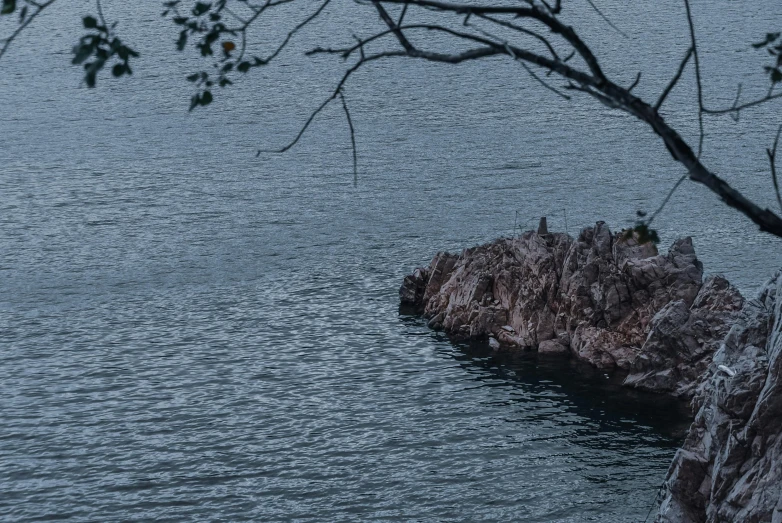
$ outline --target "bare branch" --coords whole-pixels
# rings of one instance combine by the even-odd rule
[[[521,33],[526,34],[535,38],[542,42],[547,48],[555,60],[559,60],[560,58],[551,44],[548,39],[539,34],[538,33],[512,23],[483,14],[478,14],[476,16],[504,27],[509,28]]]
[[[734,104],[732,107],[725,109],[720,109],[716,110],[705,108],[704,107],[703,112],[708,114],[717,115],[733,113],[738,113],[742,110],[763,104],[770,101],[782,98],[782,92],[765,96],[759,99],[739,105]]]
[[[628,88],[628,92],[632,92],[633,89],[637,86],[640,81],[642,75],[639,71],[634,81]]]
[[[767,149],[767,154],[769,159],[771,170],[773,184],[780,209],[782,210],[782,195],[780,195],[780,190],[776,170],[776,156],[779,140],[782,133],[782,125],[780,125],[775,138],[772,149]]]
[[[681,184],[689,177],[686,173],[679,179],[669,191],[667,195],[664,199],[660,205],[654,212],[646,222],[647,226],[651,224],[656,217],[664,208],[670,199],[676,191]]]
[[[527,18],[535,20],[547,26],[552,32],[561,36],[570,43],[586,63],[598,83],[602,83],[607,81],[597,59],[590,49],[581,39],[571,27],[564,24],[552,15],[546,13],[536,7],[489,6],[469,5],[457,4],[435,0],[376,0],[383,3],[406,4],[415,5],[440,11],[450,12],[461,15],[498,14],[507,14],[514,15],[518,18]]]
[[[379,1],[373,1],[373,5],[374,5],[384,23],[390,28],[397,38],[404,49],[409,52],[414,50],[414,48],[407,38],[404,35],[402,31],[393,20]],[[408,6],[405,3],[405,8]]]
[[[358,172],[357,167],[357,152],[355,136],[355,132],[353,124],[343,91],[340,90],[339,94],[345,114],[349,128],[352,147],[353,160],[354,182],[354,186],[357,185]]]
[[[699,138],[698,149],[698,159],[702,155],[703,143],[705,137],[703,119],[704,108],[702,83],[701,78],[700,65],[695,32],[689,0],[684,0],[691,40],[692,53],[694,58],[698,103]]]
[[[406,56],[406,53],[399,51],[394,52],[386,52],[368,56],[360,60],[345,72],[342,78],[331,95],[322,102],[310,115],[293,140],[281,148],[276,150],[267,150],[259,149],[256,155],[257,157],[262,153],[284,153],[293,147],[301,138],[319,113],[333,100],[340,95],[342,89],[348,78],[364,64],[376,60],[389,57],[402,56]]]
[[[603,20],[612,28],[625,38],[629,39],[630,37],[616,26],[593,2],[592,0],[586,0],[590,5]]]
[[[680,63],[679,67],[676,73],[664,90],[654,107],[656,111],[659,110],[667,97],[680,79],[689,60],[693,53],[694,48],[691,46],[688,50],[684,58]]]
[[[571,97],[563,93],[545,81],[536,74],[525,62],[520,60],[515,54],[508,44],[506,42],[505,47],[508,53],[512,56],[514,60],[518,61],[527,72],[536,80],[547,89],[551,91],[564,99],[569,101]]]
[[[290,31],[289,31],[281,44],[277,47],[275,51],[265,59],[260,60],[262,64],[267,64],[273,60],[288,44],[294,35],[320,15],[325,8],[332,0],[325,0],[314,13],[301,22]]]
[[[43,3],[39,3],[27,2],[36,7],[36,10],[31,13],[27,17],[17,28],[11,35],[3,40],[2,48],[0,46],[0,60],[3,57],[10,45],[27,26],[46,8],[52,4],[57,0],[49,0]]]

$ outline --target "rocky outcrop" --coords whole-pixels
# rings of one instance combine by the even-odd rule
[[[761,288],[756,298],[745,303],[701,380],[693,402],[698,412],[683,446],[676,454],[667,476],[662,501],[656,521],[660,523],[687,522],[782,522],[782,271]],[[677,346],[689,351],[688,341]]]
[[[631,372],[624,381],[625,385],[656,392],[667,392],[680,397],[692,397],[698,380],[710,364],[712,356],[722,342],[744,301],[740,293],[721,276],[707,278],[692,305],[688,307],[684,300],[671,301],[653,316],[649,334],[638,355],[631,365]]]
[[[692,396],[697,378],[707,366],[728,326],[743,304],[742,296],[723,278],[709,278],[704,285],[702,265],[697,258],[690,238],[676,240],[667,254],[660,255],[653,244],[641,244],[624,234],[614,235],[602,221],[584,229],[575,240],[565,233],[532,232],[469,249],[459,255],[438,252],[428,268],[421,268],[405,278],[399,294],[403,305],[428,318],[430,327],[444,330],[456,338],[488,338],[493,347],[536,349],[543,353],[569,353],[602,369],[620,368],[629,372],[626,385],[688,398]]]

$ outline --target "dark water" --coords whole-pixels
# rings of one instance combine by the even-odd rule
[[[190,86],[182,78],[201,63],[172,53],[170,28],[157,26],[158,3],[104,3],[142,53],[134,77],[119,82],[104,78],[95,92],[79,87],[79,71],[67,64],[76,26],[91,4],[66,2],[41,18],[0,63],[0,270],[0,519],[11,521],[223,520],[228,521],[643,521],[679,440],[682,426],[676,406],[621,390],[611,377],[558,360],[538,360],[529,354],[493,356],[479,346],[457,346],[427,330],[420,320],[398,314],[396,292],[402,276],[441,249],[456,249],[510,233],[518,210],[524,224],[546,213],[552,228],[571,231],[602,218],[614,227],[626,226],[637,208],[653,208],[681,173],[652,135],[637,123],[584,100],[558,101],[508,61],[494,60],[453,68],[406,62],[377,65],[356,76],[347,93],[357,130],[361,173],[354,187],[347,129],[338,107],[327,109],[300,145],[286,156],[254,155],[259,146],[284,144],[340,74],[329,59],[301,60],[296,44],[277,66],[259,71],[220,96],[209,110],[186,114]],[[664,243],[691,234],[708,271],[723,273],[749,292],[780,264],[781,244],[756,230],[698,186],[686,183],[658,222]],[[638,91],[654,100],[688,45],[678,2],[660,2],[620,11],[618,2],[603,2],[605,9],[633,39],[625,43],[588,10],[575,9],[572,21],[586,30],[610,73],[631,82],[638,68],[645,72]],[[711,104],[731,103],[737,81],[749,96],[762,91],[764,58],[747,49],[746,41],[782,24],[776,4],[719,1],[697,7]],[[708,119],[706,161],[752,197],[773,206],[764,151],[780,114],[778,106],[744,114],[741,121]],[[313,33],[342,44],[345,24],[364,7],[338,3]],[[670,117],[690,139],[695,129],[691,88],[684,84],[671,98]],[[368,31],[372,17],[355,19],[346,33]]]

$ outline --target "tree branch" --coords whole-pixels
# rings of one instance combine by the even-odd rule
[[[353,162],[354,182],[354,186],[357,185],[358,172],[357,167],[357,150],[355,136],[355,131],[350,114],[344,94],[340,89],[339,94],[342,104],[343,109],[346,117],[349,128],[352,147]]]
[[[375,0],[373,3],[380,16],[383,21],[395,35],[404,49],[409,52],[413,51],[414,47],[404,35],[402,31],[390,16],[380,2]],[[408,6],[405,3],[405,8]]]
[[[689,60],[693,53],[693,47],[691,46],[688,50],[683,60],[682,60],[676,73],[672,79],[666,87],[658,100],[654,106],[655,110],[659,110],[670,92],[671,92],[681,77],[686,66]]]
[[[455,4],[436,0],[376,0],[383,3],[409,4],[462,15],[499,14],[507,14],[514,15],[518,18],[526,18],[533,19],[547,26],[552,32],[561,36],[570,43],[586,63],[598,83],[607,81],[597,59],[590,49],[581,39],[571,27],[563,24],[554,16],[546,13],[536,7],[487,6]]]
[[[698,159],[701,156],[705,134],[703,120],[704,107],[703,98],[703,92],[701,78],[700,65],[695,32],[689,0],[684,0],[691,40],[691,47],[694,60],[697,91],[698,105],[699,136],[698,151]]]
[[[586,0],[589,4],[604,21],[612,28],[625,38],[629,39],[629,36],[612,23],[612,21],[595,5],[592,0]]]
[[[43,3],[30,3],[36,7],[36,10],[29,15],[17,28],[11,35],[3,40],[3,44],[0,48],[0,60],[3,57],[10,45],[27,26],[46,8],[52,4],[57,0],[49,0]]]
[[[781,211],[782,209],[782,195],[780,195],[780,190],[776,170],[776,156],[778,144],[780,138],[780,134],[782,134],[782,125],[780,125],[775,138],[772,149],[767,149],[767,154],[769,159],[773,184],[775,191],[777,200]]]
[[[719,115],[733,113],[738,113],[742,110],[763,104],[770,101],[782,98],[782,92],[766,96],[740,105],[735,104],[731,107],[726,109],[709,109],[704,107],[703,112],[708,114]],[[736,100],[738,102],[738,96]]]

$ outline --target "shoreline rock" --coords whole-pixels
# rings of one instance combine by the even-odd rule
[[[760,290],[755,298],[746,302],[700,381],[693,402],[697,412],[684,444],[677,452],[667,475],[660,507],[655,521],[659,523],[688,522],[782,522],[782,271],[778,271]]]
[[[528,232],[515,239],[501,239],[457,254],[438,253],[428,268],[420,268],[406,278],[399,293],[403,305],[428,318],[430,327],[444,330],[456,338],[488,338],[493,347],[536,349],[543,354],[568,354],[602,369],[620,369],[626,372],[623,385],[692,401],[694,420],[668,471],[655,521],[661,523],[782,522],[782,269],[748,301],[724,278],[716,275],[703,280],[703,270],[689,238],[677,240],[663,256],[651,245],[640,245],[632,238],[612,234],[601,221],[594,227],[585,228],[576,239],[562,233]]]
[[[570,354],[601,369],[620,369],[627,373],[626,386],[691,399],[698,381],[745,302],[739,291],[720,275],[703,279],[703,266],[697,258],[690,237],[675,241],[667,254],[659,254],[654,244],[639,244],[634,237],[612,233],[602,221],[593,226],[583,229],[577,238],[561,233],[529,231],[516,238],[502,239],[463,251],[460,255],[438,252],[428,267],[419,268],[405,278],[399,293],[402,306],[428,319],[430,328],[443,330],[456,339],[492,338],[500,348],[537,350],[547,354]]]

